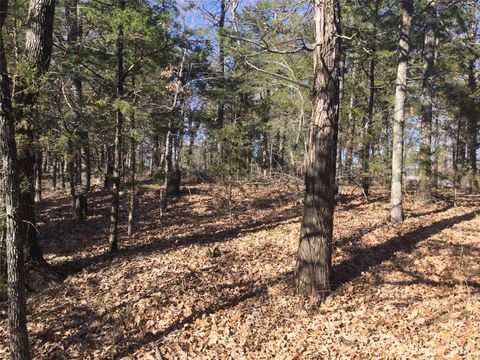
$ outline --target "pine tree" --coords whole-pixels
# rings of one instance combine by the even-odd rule
[[[305,188],[304,207],[300,240],[297,256],[296,281],[298,291],[302,294],[323,297],[327,295],[330,290],[330,280],[332,248],[336,154],[339,106],[340,54],[340,5],[338,0],[315,0],[313,5],[315,42],[314,57],[314,70],[313,107],[308,152],[306,156]]]

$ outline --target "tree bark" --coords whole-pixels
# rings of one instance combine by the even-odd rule
[[[339,103],[340,55],[340,5],[338,0],[314,0],[314,30],[316,46],[314,52],[314,69],[313,110],[311,122],[309,144],[306,163],[304,209],[299,247],[297,255],[296,276],[296,286],[300,294],[313,295],[322,298],[327,295],[330,290],[330,279],[335,186],[335,174]]]
[[[468,65],[468,85],[470,92],[470,97],[468,105],[467,123],[468,131],[468,162],[469,166],[468,183],[468,192],[479,192],[479,185],[477,177],[477,154],[478,142],[477,138],[478,134],[478,120],[479,112],[476,103],[477,84],[476,83],[475,66],[477,59],[475,58],[470,61]]]
[[[31,118],[37,116],[33,108],[39,93],[39,85],[41,77],[46,73],[49,67],[53,42],[52,38],[55,4],[55,0],[31,0],[30,2],[26,27],[26,39],[24,55],[26,64],[33,73],[32,77],[18,79],[23,91],[16,91],[19,97],[15,99],[19,109],[15,115],[18,133],[22,141],[18,143],[18,169],[20,178],[27,184],[21,187],[19,216],[21,220],[20,230],[22,233],[22,237],[26,238],[28,266],[27,284],[30,289],[38,291],[59,281],[58,276],[50,269],[45,261],[38,241],[34,205],[34,166],[35,162],[34,145],[34,123]]]
[[[35,166],[34,164],[35,182],[35,197],[34,201],[37,203],[41,201],[42,197],[42,189],[43,167],[43,154],[41,151],[37,151],[36,155]]]
[[[225,26],[225,21],[227,9],[226,8],[226,0],[220,0],[220,16],[218,26],[219,58],[218,57],[219,65],[219,69],[218,73],[219,81],[219,86],[221,93],[219,98],[224,98],[225,84],[225,46],[224,35],[222,32]],[[217,110],[217,125],[218,129],[222,129],[224,125],[225,111],[225,104],[222,100],[218,105]],[[221,137],[219,136],[217,147],[220,162],[222,161],[223,155],[223,143]]]
[[[433,92],[433,82],[435,54],[435,40],[436,14],[436,0],[429,0],[427,7],[427,17],[425,29],[424,48],[424,70],[421,101],[421,141],[419,155],[419,181],[418,198],[425,203],[431,201],[432,195],[432,172],[431,149],[432,122]]]
[[[69,152],[67,156],[67,168],[70,191],[71,203],[72,208],[75,213],[77,209],[77,201],[76,186],[75,173],[76,175],[75,169],[74,156],[73,152],[74,152],[72,139],[71,141],[69,138],[68,143],[68,150]]]
[[[0,0],[0,134],[2,163],[3,171],[2,181],[4,188],[4,197],[6,224],[5,241],[7,260],[8,294],[8,311],[10,342],[10,357],[14,360],[30,360],[26,313],[25,276],[24,261],[25,235],[20,226],[20,185],[17,163],[17,153],[15,137],[15,121],[12,111],[12,98],[10,84],[10,79],[8,75],[6,57],[3,41],[3,29],[8,9],[8,0]]]
[[[134,234],[134,229],[136,206],[136,147],[135,132],[136,128],[135,117],[135,109],[131,112],[130,125],[130,157],[129,161],[130,165],[130,177],[129,182],[130,192],[128,217],[127,230],[127,234],[129,238]],[[135,77],[132,77],[132,89],[135,94]],[[136,99],[134,99],[134,105],[136,105]]]
[[[105,174],[104,185],[104,189],[111,189],[112,187],[113,176],[114,160],[114,154],[113,156],[114,149],[115,148],[110,145],[106,145],[106,165]]]
[[[218,42],[219,40],[219,70],[218,74],[220,82],[220,88],[223,92],[224,88],[225,76],[225,55],[224,36],[222,33],[225,25],[226,9],[226,0],[220,0],[220,16],[218,25],[219,31]],[[224,111],[225,105],[222,101],[218,106],[217,113],[217,124],[219,128],[222,128],[224,123]],[[225,95],[221,94],[221,98]]]
[[[354,90],[352,90],[349,101],[348,120],[348,124],[350,128],[350,132],[348,140],[346,146],[347,149],[345,163],[345,170],[347,173],[347,178],[350,182],[353,177],[353,168],[352,170],[353,162],[353,157],[355,141],[356,125],[356,117],[354,113],[355,108],[357,103],[357,98]],[[357,77],[357,65],[353,63],[351,76],[352,80],[354,84]]]
[[[73,125],[73,131],[78,139],[79,144],[74,144],[74,149],[79,148],[80,150],[77,164],[79,169],[75,184],[80,183],[76,197],[75,211],[78,218],[83,220],[87,215],[87,199],[86,195],[90,188],[90,159],[89,138],[84,119],[83,90],[83,83],[81,77],[73,73],[70,77],[72,84],[72,106],[75,117],[75,122]],[[79,7],[78,0],[68,0],[65,4],[65,17],[69,26],[67,36],[68,50],[76,56],[79,56],[79,50],[82,33],[82,28],[78,17]]]
[[[403,132],[404,126],[405,103],[407,88],[407,68],[410,50],[410,33],[412,20],[413,6],[413,0],[402,0],[402,20],[400,28],[400,35],[398,47],[398,63],[396,85],[394,114],[393,125],[392,165],[391,194],[391,204],[390,219],[394,222],[402,222],[404,218],[402,189],[403,181],[403,150],[404,136]]]
[[[57,183],[58,165],[58,157],[56,153],[53,157],[52,172],[52,192],[55,192],[57,189]]]

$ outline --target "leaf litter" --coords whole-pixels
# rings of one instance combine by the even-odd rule
[[[46,258],[66,278],[58,288],[28,297],[28,315],[30,339],[35,359],[363,359],[480,359],[480,217],[480,196],[461,194],[454,207],[451,195],[442,192],[432,204],[417,204],[407,197],[405,223],[388,223],[388,193],[377,188],[368,204],[355,188],[343,187],[338,197],[335,220],[332,294],[322,303],[295,295],[293,279],[300,224],[301,195],[285,184],[245,184],[228,188],[220,185],[202,184],[188,186],[181,197],[174,199],[165,214],[161,215],[157,188],[146,187],[140,193],[136,234],[128,240],[124,224],[120,229],[122,250],[112,256],[105,252],[109,197],[105,192],[94,192],[89,200],[92,213],[88,220],[75,220],[67,194],[48,195],[39,208],[38,225]],[[0,358],[8,357],[6,304],[0,302]],[[126,219],[126,206],[124,202],[121,212]]]

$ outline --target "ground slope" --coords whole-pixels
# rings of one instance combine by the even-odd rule
[[[108,194],[95,192],[91,199],[92,214],[87,221],[75,221],[66,195],[48,196],[40,206],[39,229],[48,260],[67,277],[63,285],[51,291],[30,297],[28,303],[30,337],[36,359],[327,359],[413,359],[474,359],[480,357],[480,217],[480,197],[463,195],[455,202],[445,193],[430,205],[416,205],[407,198],[407,219],[403,225],[388,224],[388,197],[378,190],[367,204],[355,189],[344,188],[339,196],[335,222],[334,284],[332,295],[322,304],[296,297],[292,284],[301,209],[301,198],[297,186],[271,184],[235,186],[231,188],[217,185],[197,185],[185,187],[183,196],[175,200],[162,218],[158,205],[158,188],[146,187],[141,194],[137,235],[132,239],[121,238],[119,252],[114,257],[105,253],[108,206]],[[0,358],[7,356],[6,305],[0,303]]]

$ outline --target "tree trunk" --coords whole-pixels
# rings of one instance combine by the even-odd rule
[[[403,148],[404,136],[403,132],[404,126],[405,102],[407,87],[407,68],[410,50],[410,33],[412,20],[413,4],[413,0],[402,0],[402,20],[400,30],[400,37],[398,47],[398,63],[396,85],[394,114],[393,125],[392,165],[391,194],[391,204],[390,219],[394,222],[402,222],[404,218],[402,189],[403,181]]]
[[[12,99],[5,52],[3,41],[3,28],[8,9],[8,0],[0,0],[0,122],[1,160],[3,168],[2,175],[2,181],[4,189],[4,200],[6,220],[5,244],[7,260],[8,294],[8,311],[10,342],[10,357],[14,360],[30,360],[26,313],[25,278],[24,260],[25,234],[19,225],[21,221],[20,212],[20,184],[17,163],[17,153],[14,128],[15,120],[12,113]]]
[[[223,93],[225,90],[225,44],[223,30],[225,25],[226,11],[227,13],[226,4],[226,0],[220,0],[220,17],[218,25],[219,59],[218,57],[219,65],[219,69],[218,73],[219,81],[219,87],[221,92],[220,97],[221,99],[225,96]],[[222,129],[224,125],[225,111],[225,105],[223,101],[218,104],[217,111],[217,128]],[[223,157],[223,145],[222,140],[219,135],[217,147],[219,158],[220,163]]]
[[[369,175],[372,147],[373,130],[374,102],[376,89],[375,88],[376,53],[377,41],[377,27],[375,24],[378,20],[380,1],[376,0],[373,17],[374,24],[372,38],[371,42],[369,72],[369,86],[368,109],[367,116],[364,122],[363,136],[362,163],[362,177],[361,181],[363,190],[366,196],[368,196],[371,183],[370,174]]]
[[[42,189],[43,167],[43,154],[40,150],[36,154],[36,158],[34,167],[35,179],[35,197],[34,201],[37,203],[41,201],[42,197]]]
[[[349,101],[348,120],[348,124],[350,128],[350,134],[348,134],[348,140],[346,145],[347,149],[345,163],[345,170],[347,174],[347,178],[350,182],[353,178],[353,168],[352,170],[353,162],[353,157],[355,141],[356,123],[356,117],[354,113],[355,108],[357,103],[357,98],[354,90],[352,90]],[[352,83],[355,83],[357,71],[357,65],[353,63],[351,76],[352,80]]]
[[[225,76],[225,54],[224,35],[222,32],[224,28],[225,24],[226,11],[226,0],[220,0],[220,17],[218,25],[218,29],[219,34],[218,38],[219,44],[219,59],[218,57],[219,65],[219,69],[218,73],[220,84],[220,88],[222,92],[224,90]],[[218,106],[217,113],[217,124],[219,128],[222,128],[224,123],[224,111],[225,105],[222,101]],[[225,96],[221,93],[221,97]]]
[[[306,161],[304,209],[299,247],[297,255],[296,276],[296,283],[299,294],[312,295],[322,298],[327,295],[330,290],[330,280],[335,184],[335,173],[339,102],[340,56],[340,6],[338,0],[314,0],[314,29],[316,46],[314,52],[314,72],[315,80],[313,94],[313,110],[310,131],[309,145]]]
[[[453,155],[452,153],[453,164],[454,190],[456,191],[461,184],[460,167],[463,162],[463,155],[461,150],[463,145],[461,139],[461,131],[463,120],[461,113],[457,115],[457,122],[455,130],[454,138]]]
[[[161,197],[160,206],[163,212],[165,211],[168,205],[168,199],[172,174],[172,128],[171,130],[172,124],[171,119],[168,124],[168,128],[167,133],[165,139],[165,157],[164,180],[164,186],[162,190]]]
[[[34,202],[34,171],[35,157],[33,152],[34,146],[34,124],[29,119],[34,116],[39,116],[32,110],[39,94],[39,86],[41,78],[47,71],[49,67],[53,42],[52,38],[55,4],[54,0],[30,0],[26,29],[25,58],[26,64],[34,76],[19,79],[19,87],[23,87],[23,91],[16,91],[19,97],[15,99],[19,109],[16,115],[17,132],[22,141],[18,143],[18,169],[20,178],[27,184],[21,187],[19,216],[21,220],[20,231],[26,240],[27,248],[27,285],[31,290],[39,291],[43,288],[48,287],[58,282],[59,278],[48,266],[44,259],[43,254],[39,245],[36,224]]]
[[[130,125],[130,160],[129,158],[130,177],[129,182],[130,192],[128,217],[127,232],[128,237],[132,236],[134,231],[134,227],[136,204],[136,149],[135,132],[136,128],[135,117],[135,109],[131,112]],[[135,93],[135,77],[132,77],[132,85],[133,93]],[[134,101],[134,107],[136,104],[136,98]]]
[[[73,98],[72,105],[76,120],[74,127],[74,132],[78,135],[79,143],[75,148],[80,148],[77,164],[78,170],[76,178],[79,188],[75,201],[75,211],[78,218],[83,220],[87,215],[87,200],[86,195],[90,188],[90,154],[88,133],[85,129],[83,110],[83,83],[81,78],[77,75],[71,76]],[[68,24],[67,43],[72,54],[78,57],[79,53],[79,42],[82,35],[82,31],[78,17],[79,7],[78,0],[68,0],[65,4],[65,16]]]
[[[421,141],[419,155],[419,181],[418,198],[425,203],[431,201],[432,173],[431,148],[432,123],[433,89],[433,84],[435,53],[435,40],[436,14],[436,0],[429,0],[427,7],[427,18],[425,30],[424,47],[424,71],[421,101]]]
[[[113,161],[114,165],[113,170],[112,202],[110,217],[110,225],[109,238],[110,252],[115,252],[118,248],[118,227],[120,187],[121,183],[120,174],[122,163],[122,142],[123,120],[123,115],[119,107],[116,112],[116,124],[115,131],[114,154]],[[124,40],[123,25],[119,24],[116,42],[117,70],[117,99],[122,100],[124,96]],[[119,0],[119,8],[121,11],[125,10],[125,0]]]
[[[57,182],[58,164],[58,156],[55,154],[53,158],[52,171],[52,192],[55,192],[57,189]]]
[[[478,143],[477,139],[478,133],[478,113],[476,102],[477,97],[475,95],[477,92],[476,78],[475,71],[476,73],[475,66],[477,59],[475,58],[470,61],[468,65],[468,85],[470,92],[470,98],[468,104],[467,124],[468,128],[468,162],[469,166],[468,183],[468,192],[479,192],[479,185],[477,177],[477,151]]]
[[[73,152],[74,152],[72,140],[68,139],[68,149],[69,153],[67,156],[67,168],[70,192],[71,201],[71,205],[74,212],[76,213],[77,209],[77,199],[76,188],[75,173],[76,175],[75,168],[74,157]]]
[[[114,148],[110,145],[106,145],[106,167],[105,171],[104,188],[107,189],[111,189],[112,187],[113,173],[114,163],[113,156],[114,158],[113,152]]]
[[[65,171],[66,164],[65,160],[62,160],[60,163],[61,175],[61,179],[62,189],[64,189],[66,188],[66,184]]]

